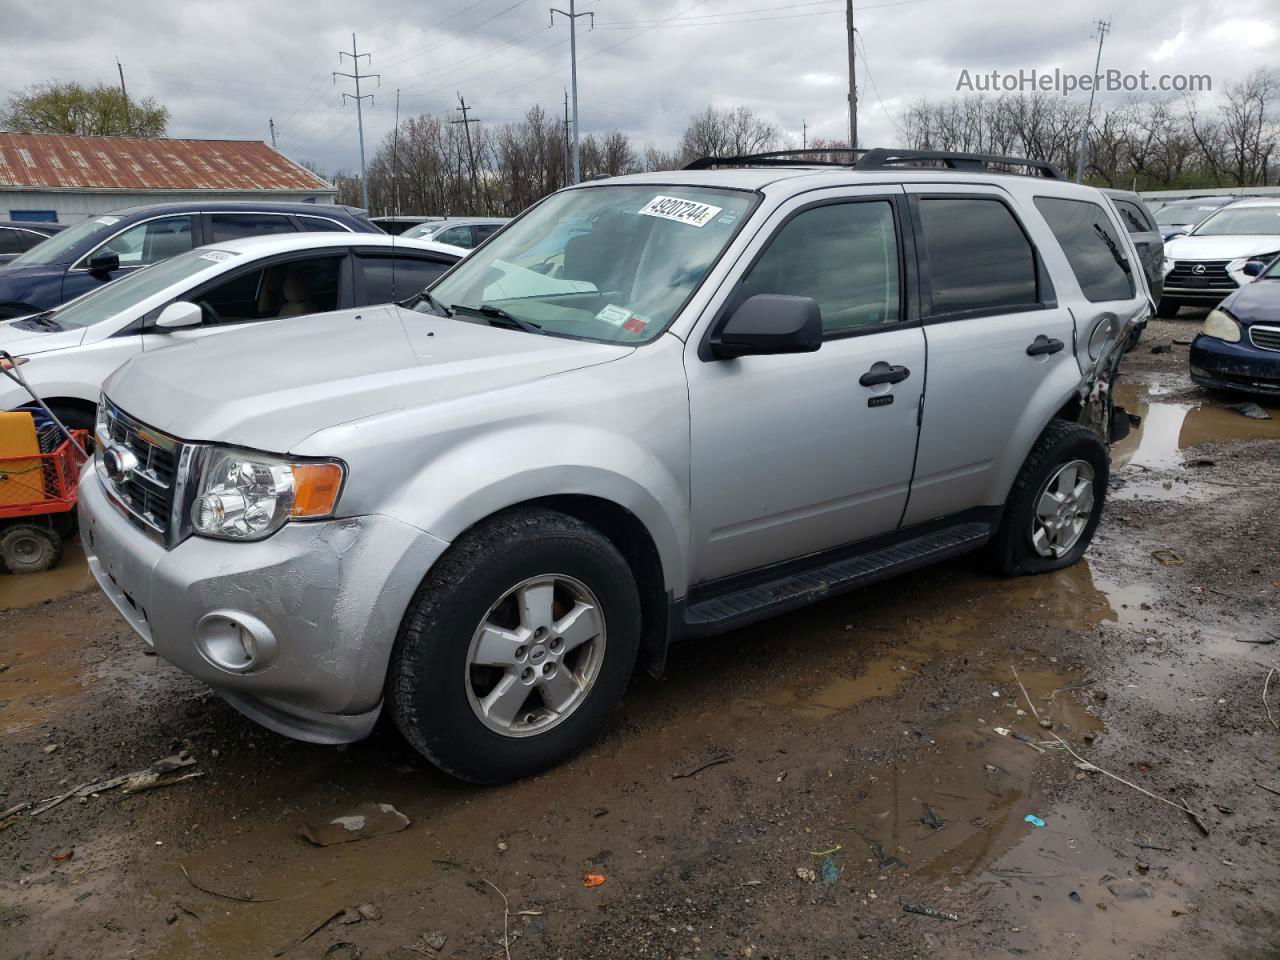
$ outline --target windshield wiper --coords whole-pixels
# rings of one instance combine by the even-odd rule
[[[534,322],[522,319],[499,307],[489,304],[484,304],[474,307],[457,304],[454,308],[454,313],[463,313],[487,319],[492,326],[514,329],[529,333],[542,333],[542,326]]]
[[[51,310],[15,319],[14,325],[20,329],[27,329],[42,330],[52,332],[60,332],[66,329],[63,325],[53,318],[53,311]]]
[[[434,297],[429,291],[425,289],[400,304],[403,308],[411,309],[419,303],[425,302],[441,315],[451,318],[453,314],[449,308]]]

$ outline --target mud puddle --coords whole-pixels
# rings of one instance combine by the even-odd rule
[[[87,591],[94,587],[94,580],[88,569],[82,548],[77,538],[66,544],[59,564],[52,570],[38,574],[16,575],[0,573],[0,610],[24,608],[70,595]]]
[[[1210,495],[1212,491],[1202,481],[1212,484],[1213,478],[1202,473],[1184,472],[1183,467],[1197,467],[1197,458],[1184,452],[1203,444],[1280,438],[1280,407],[1262,405],[1273,419],[1256,421],[1224,407],[1225,401],[1210,400],[1199,402],[1164,399],[1155,385],[1126,381],[1117,386],[1116,401],[1128,411],[1142,417],[1142,424],[1112,448],[1113,471],[1119,477],[1112,494],[1121,498],[1150,500],[1193,499]]]

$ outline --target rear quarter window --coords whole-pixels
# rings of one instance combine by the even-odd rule
[[[921,197],[918,206],[925,241],[932,298],[932,315],[1034,308],[1039,303],[1037,264],[1033,247],[1009,208],[998,199],[982,197]]]
[[[1130,299],[1136,291],[1131,264],[1118,236],[1102,207],[1094,202],[1050,197],[1036,197],[1035,203],[1061,247],[1086,298],[1092,302]]]

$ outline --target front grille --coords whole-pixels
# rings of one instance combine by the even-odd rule
[[[173,508],[177,494],[177,475],[184,447],[179,441],[145,425],[103,398],[102,420],[95,465],[109,492],[135,523],[162,541],[168,540],[173,518]],[[108,477],[102,457],[107,446],[124,447],[137,458],[138,466],[119,479]]]
[[[1186,261],[1178,260],[1164,280],[1165,288],[1217,290],[1235,290],[1239,284],[1227,273],[1227,260],[1196,261]],[[1202,268],[1198,273],[1196,268]]]
[[[1280,351],[1280,328],[1274,327],[1267,327],[1251,326],[1249,329],[1250,339],[1255,346],[1261,349],[1275,351]]]

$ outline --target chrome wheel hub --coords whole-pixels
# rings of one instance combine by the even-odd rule
[[[1050,477],[1037,496],[1030,534],[1033,547],[1039,555],[1048,558],[1060,558],[1075,547],[1087,526],[1094,507],[1094,487],[1095,471],[1086,460],[1073,460],[1059,467]]]
[[[599,674],[604,657],[606,638],[604,618],[594,594],[581,582],[565,575],[546,574],[523,581],[506,592],[490,609],[472,637],[466,661],[466,681],[469,702],[478,719],[488,728],[505,736],[520,737],[543,733],[559,724],[584,702]]]

